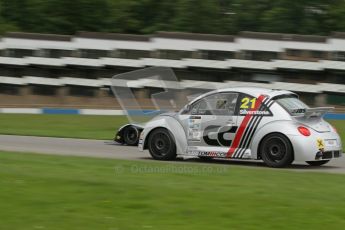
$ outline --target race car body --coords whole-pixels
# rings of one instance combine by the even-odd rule
[[[239,87],[217,90],[201,95],[189,103],[180,111],[176,113],[167,113],[156,116],[143,127],[139,127],[139,137],[138,144],[140,150],[148,149],[154,159],[163,160],[171,160],[179,156],[193,156],[203,158],[257,159],[263,160],[269,167],[284,167],[294,162],[307,162],[311,165],[321,165],[327,163],[330,159],[341,157],[342,152],[341,145],[341,140],[335,129],[321,117],[333,108],[310,108],[298,99],[297,95],[289,91]]]

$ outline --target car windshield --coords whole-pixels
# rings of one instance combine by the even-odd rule
[[[306,111],[307,107],[308,109],[309,107],[296,97],[292,95],[286,95],[275,100],[292,115],[295,116],[299,115],[303,115]]]

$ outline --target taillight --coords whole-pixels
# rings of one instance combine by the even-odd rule
[[[302,135],[306,136],[310,136],[311,134],[309,129],[303,126],[299,126],[298,129],[298,130]]]

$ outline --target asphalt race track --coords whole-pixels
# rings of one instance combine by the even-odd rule
[[[0,150],[6,151],[25,152],[58,155],[83,156],[86,157],[109,158],[132,160],[145,160],[147,161],[152,160],[148,152],[149,151],[141,152],[135,147],[118,145],[112,141],[98,140],[73,139],[67,138],[34,137],[29,136],[0,135]],[[323,166],[319,167],[312,167],[305,164],[295,164],[284,170],[301,171],[309,172],[313,171],[333,173],[345,173],[345,157],[334,160]],[[182,162],[195,163],[219,164],[231,166],[235,165],[239,165],[243,167],[266,167],[261,161],[216,160],[206,162],[197,158],[192,159],[184,159],[186,160],[179,159],[170,163],[178,163]]]

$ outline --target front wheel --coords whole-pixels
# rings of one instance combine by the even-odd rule
[[[329,162],[329,160],[322,160],[318,161],[307,161],[307,163],[311,166],[320,166],[325,164]]]
[[[163,128],[158,128],[154,130],[153,130],[151,134],[149,135],[148,140],[148,148],[151,155],[154,159],[159,160],[174,160],[176,157],[176,145],[174,139],[171,134],[167,129]]]
[[[280,168],[281,167],[285,167],[291,164],[294,158],[293,149],[291,144],[288,138],[282,134],[278,133],[274,133],[267,135],[262,141],[260,146],[260,150],[261,156],[266,165],[270,167]]]

